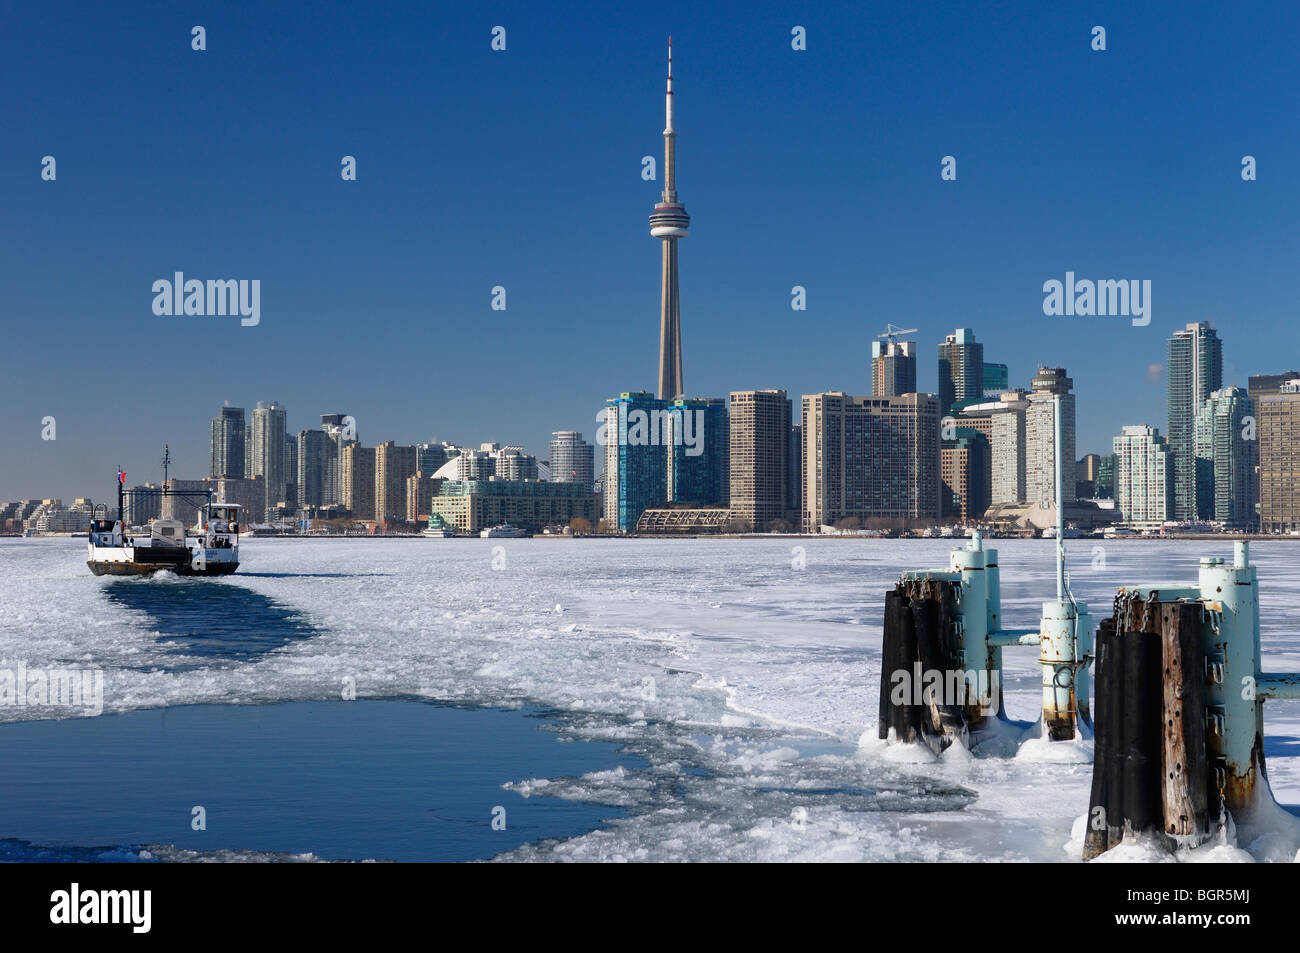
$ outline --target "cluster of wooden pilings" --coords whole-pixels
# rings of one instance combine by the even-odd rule
[[[1205,609],[1200,601],[1159,602],[1159,593],[1152,589],[1145,599],[1122,593],[1116,598],[1113,616],[1100,622],[1096,642],[1094,769],[1083,857],[1088,860],[1118,845],[1126,835],[1155,830],[1184,844],[1208,833],[1211,803],[1217,818],[1220,799],[1207,763],[1205,728],[1205,667],[1202,640]]]
[[[908,743],[921,742],[940,750],[984,720],[979,680],[966,678],[957,631],[955,604],[960,582],[925,578],[901,580],[886,596],[883,634],[878,737]]]

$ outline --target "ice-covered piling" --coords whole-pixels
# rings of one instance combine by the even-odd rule
[[[1269,697],[1293,697],[1300,675],[1261,673],[1258,582],[1246,542],[1238,541],[1231,566],[1217,558],[1202,558],[1197,582],[1141,585],[1120,588],[1112,617],[1102,623],[1098,635],[1097,727],[1092,794],[1083,854],[1086,860],[1116,846],[1125,837],[1152,829],[1174,846],[1196,845],[1221,824],[1248,821],[1271,799],[1263,755],[1263,701]]]

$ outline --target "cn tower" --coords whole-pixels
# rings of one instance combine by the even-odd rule
[[[650,217],[650,234],[662,241],[662,264],[660,354],[657,397],[663,401],[684,397],[680,330],[677,241],[688,234],[690,219],[683,205],[678,201],[675,185],[675,133],[673,125],[672,57],[669,37],[666,103],[664,186],[661,200]]]

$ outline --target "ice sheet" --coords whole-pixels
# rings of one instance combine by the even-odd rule
[[[97,666],[105,671],[105,710],[202,702],[252,703],[340,696],[352,683],[363,698],[413,693],[446,700],[495,704],[539,703],[563,712],[574,734],[624,742],[653,762],[645,775],[517,779],[517,791],[547,783],[553,793],[636,807],[636,816],[583,838],[528,847],[520,856],[567,859],[1072,860],[1071,825],[1087,808],[1090,765],[1025,749],[1025,757],[991,757],[979,750],[911,760],[874,743],[884,594],[903,569],[945,566],[952,540],[253,540],[243,542],[241,572],[216,582],[163,576],[125,582],[92,577],[84,566],[84,542],[64,540],[0,540],[0,666]],[[223,587],[243,587],[291,611],[316,633],[246,660],[188,656],[137,600],[108,600],[102,587],[112,585],[194,586],[204,599],[220,600]],[[1228,542],[1069,541],[1073,590],[1099,617],[1106,614],[1117,586],[1154,579],[1193,578],[1201,555],[1231,556]],[[1300,668],[1299,542],[1269,542],[1251,548],[1262,581],[1264,664],[1275,671]],[[1013,628],[1034,628],[1044,599],[1054,596],[1051,541],[999,541],[1005,623]],[[1282,803],[1300,803],[1300,702],[1266,704],[1270,781]],[[1037,716],[1038,676],[1033,649],[1007,649],[1004,690],[1010,716],[1032,722]],[[0,707],[0,720],[70,716],[65,710]]]

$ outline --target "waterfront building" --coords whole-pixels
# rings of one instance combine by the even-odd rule
[[[1144,425],[1123,426],[1121,434],[1112,439],[1115,459],[1115,501],[1125,523],[1136,528],[1155,529],[1173,518],[1174,494],[1174,459],[1167,442],[1156,428]]]
[[[729,515],[760,531],[776,520],[789,520],[798,509],[791,492],[790,483],[799,479],[798,453],[795,449],[799,434],[792,425],[792,403],[784,389],[733,391],[730,395],[729,447]]]
[[[624,392],[606,402],[605,415],[598,438],[604,445],[604,469],[602,489],[603,519],[613,529],[623,532],[633,531],[642,512],[648,508],[660,506],[667,502],[667,441],[671,440],[668,403],[647,392]]]
[[[1197,512],[1197,520],[1213,520],[1232,530],[1253,530],[1257,524],[1256,499],[1256,472],[1259,444],[1257,437],[1255,401],[1237,386],[1213,391],[1197,413],[1194,430]]]
[[[803,484],[802,530],[819,533],[821,527],[847,519],[870,520],[897,525],[938,520],[940,512],[939,402],[933,395],[911,394],[893,398],[858,397],[837,391],[802,396]]]

